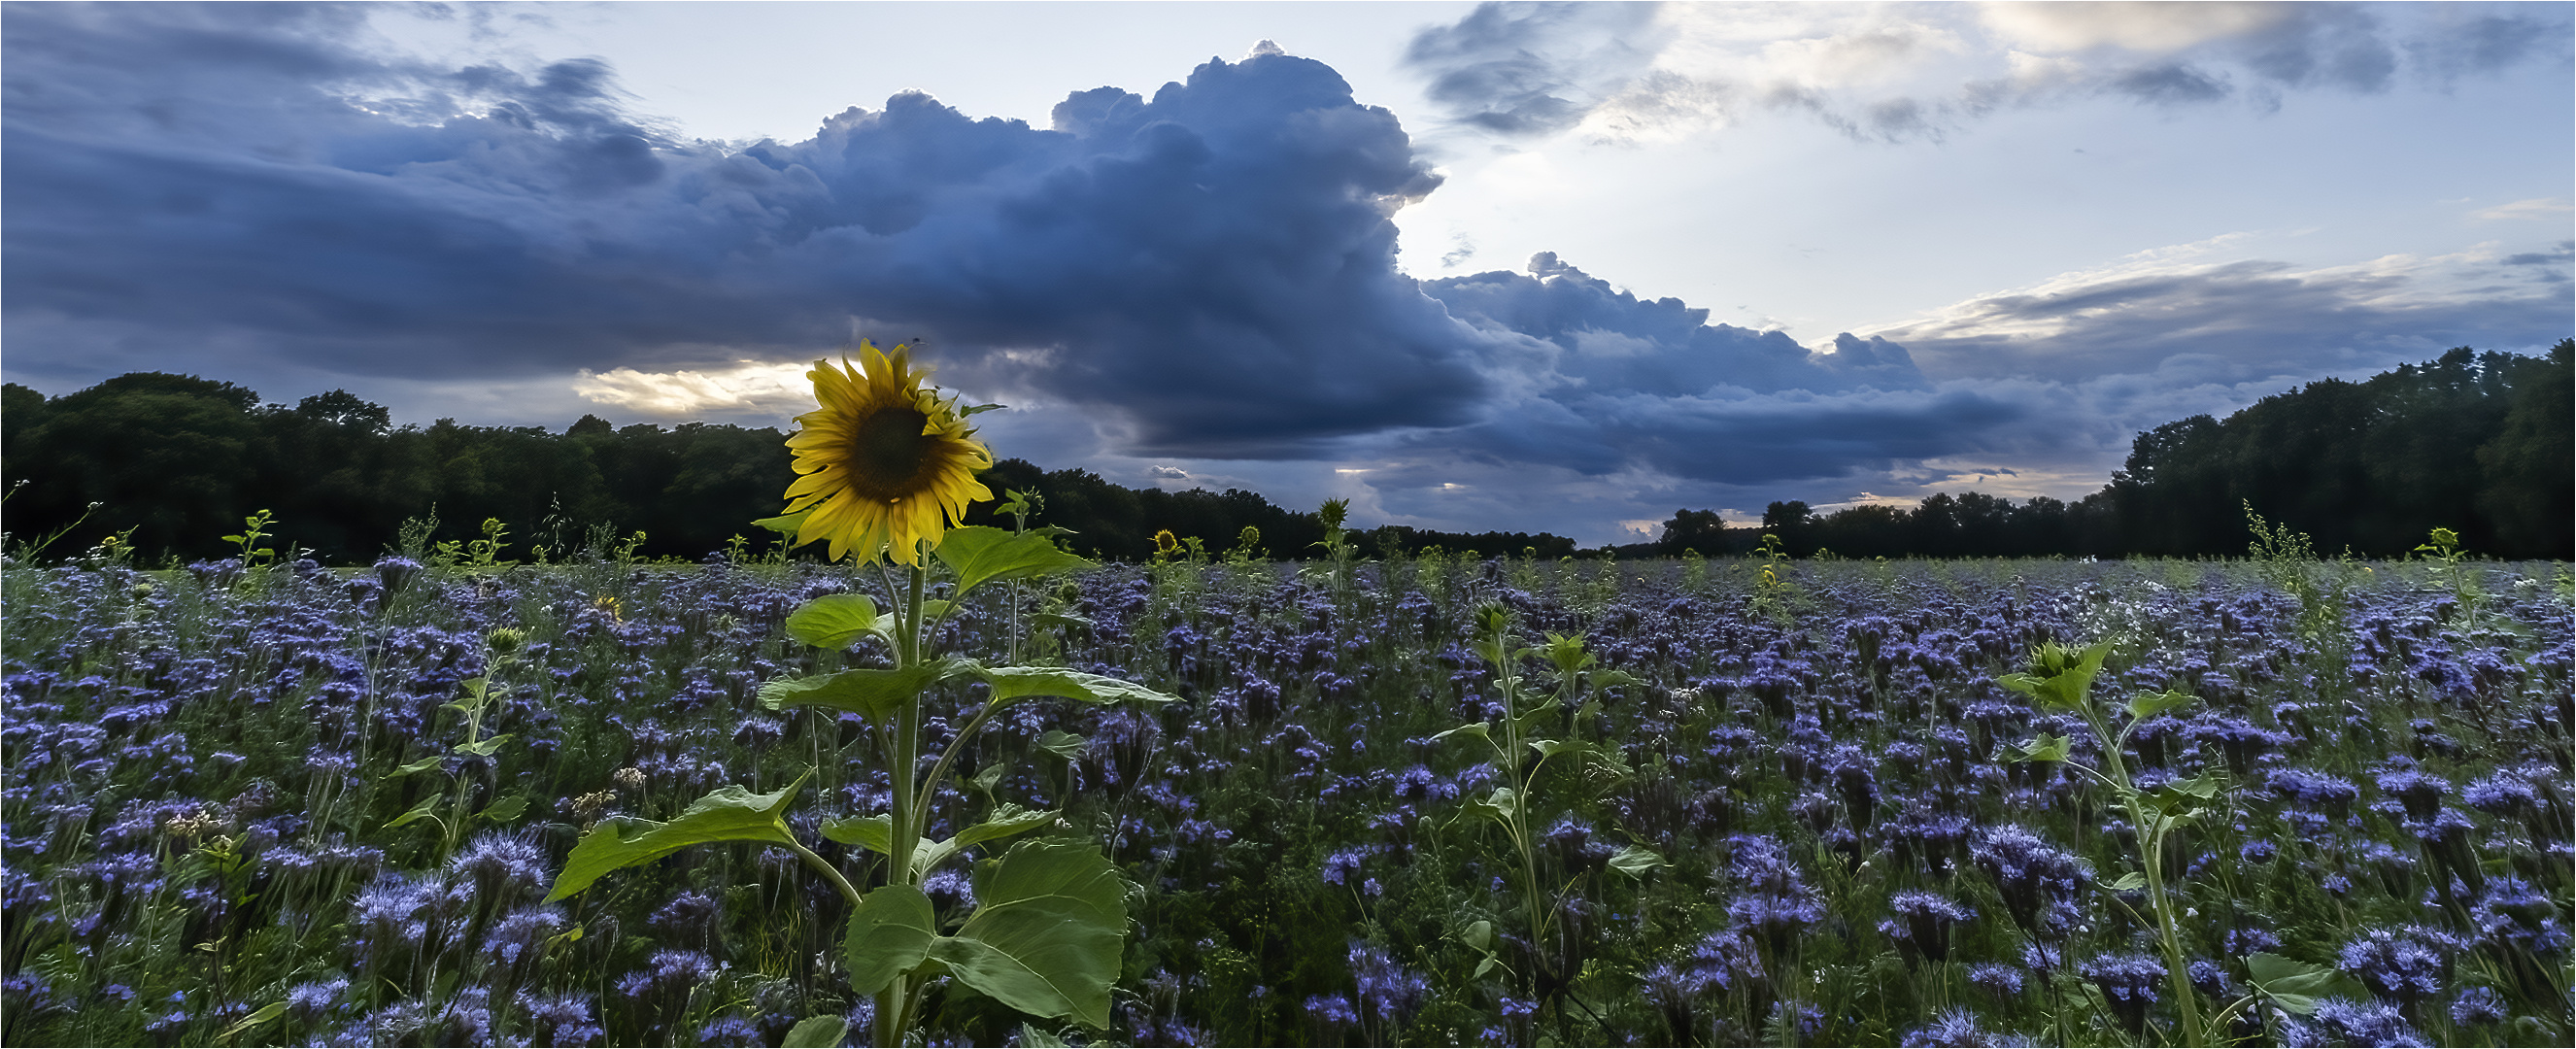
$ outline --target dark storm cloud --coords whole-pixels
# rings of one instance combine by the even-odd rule
[[[1639,472],[1683,480],[1752,484],[1884,468],[1899,461],[1989,449],[2002,444],[2031,411],[1996,392],[1963,385],[1935,390],[1903,347],[1880,338],[1837,337],[1832,352],[1813,352],[1783,334],[1706,323],[1708,312],[1672,298],[1645,300],[1587,274],[1549,252],[1532,258],[1527,273],[1489,272],[1426,282],[1422,289],[1457,317],[1517,348],[1497,351],[1501,394],[1476,426],[1413,434],[1401,444],[1407,453],[1446,463],[1547,466],[1586,476]],[[1396,485],[1409,474],[1395,472],[1371,482]]]
[[[78,369],[77,356],[110,346],[124,355],[246,338],[303,365],[344,373],[446,379],[695,364],[843,344],[856,317],[877,337],[933,336],[954,376],[1017,383],[1122,413],[1136,447],[1245,455],[1294,454],[1335,436],[1460,421],[1483,394],[1478,338],[1396,272],[1392,210],[1438,184],[1389,112],[1356,104],[1342,78],[1320,63],[1276,54],[1208,64],[1149,99],[1109,88],[1069,97],[1052,129],[966,116],[917,94],[831,118],[812,141],[729,150],[659,134],[621,108],[610,69],[595,61],[560,62],[527,77],[497,68],[427,69],[362,56],[347,9],[41,6],[7,8],[5,281],[13,369]]]
[[[1741,389],[1678,397],[1631,393],[1546,398],[1519,405],[1487,425],[1419,437],[1410,447],[1489,465],[1544,464],[1595,476],[1631,470],[1684,480],[1746,485],[1830,477],[1890,468],[1904,461],[2012,447],[2035,408],[1991,390],[1962,385],[1940,390],[1861,390],[1837,394],[1791,393],[1763,397]]]
[[[1496,271],[1424,282],[1422,291],[1447,306],[1451,314],[1492,333],[1538,339],[1553,347],[1551,370],[1567,389],[1586,393],[1637,390],[1673,395],[1698,394],[1720,385],[1767,393],[1795,390],[1838,392],[1862,386],[1890,389],[1921,388],[1927,385],[1902,346],[1844,336],[1835,353],[1812,353],[1780,331],[1763,332],[1707,322],[1709,311],[1670,297],[1646,301],[1561,261],[1553,252],[1533,257],[1527,275]]]

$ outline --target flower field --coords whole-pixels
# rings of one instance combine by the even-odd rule
[[[1165,704],[1000,703],[933,786],[925,841],[967,842],[924,869],[934,936],[956,931],[998,892],[1001,843],[959,833],[996,813],[1057,813],[1026,839],[1096,844],[1128,885],[1105,1029],[1007,1006],[933,964],[914,1038],[932,1044],[2046,1044],[2565,1045],[2572,1037],[2571,583],[2566,565],[2479,562],[1479,561],[1435,554],[1388,562],[1173,559],[1030,577],[961,599],[922,641],[937,653],[1098,673],[1178,698]],[[789,614],[826,594],[902,600],[878,573],[803,562],[466,567],[391,559],[371,571],[221,563],[150,573],[98,558],[6,566],[5,1042],[10,1044],[776,1045],[846,1021],[830,1044],[876,1040],[877,999],[853,990],[852,903],[813,863],[862,890],[889,883],[889,860],[841,829],[895,801],[860,715],[762,700],[775,681],[896,664],[876,636],[825,649],[790,636]],[[695,844],[552,895],[583,835],[684,822],[701,798],[728,786],[777,793],[798,844]],[[928,691],[920,774],[998,686],[958,681]],[[2054,701],[2035,650],[2108,644],[2082,704]]]

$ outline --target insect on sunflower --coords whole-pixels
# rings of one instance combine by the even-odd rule
[[[827,539],[832,560],[854,553],[863,561],[883,555],[902,565],[918,565],[923,540],[934,546],[947,529],[962,521],[967,504],[993,497],[974,475],[994,465],[990,452],[966,422],[968,412],[927,385],[928,370],[914,371],[908,359],[909,345],[897,345],[889,355],[863,340],[858,368],[818,360],[809,372],[820,407],[797,417],[802,429],[787,439],[799,477],[787,490],[787,515],[804,514],[795,534],[795,544]]]

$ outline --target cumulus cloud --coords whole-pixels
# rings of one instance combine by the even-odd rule
[[[739,148],[677,140],[626,114],[609,68],[583,59],[520,74],[497,68],[434,69],[369,55],[352,12],[327,6],[272,8],[45,5],[9,8],[6,53],[7,321],[14,366],[26,371],[95,351],[255,333],[265,352],[342,374],[447,378],[571,372],[665,374],[796,356],[852,337],[928,337],[956,381],[1029,388],[1121,417],[1139,446],[1290,456],[1349,433],[1462,421],[1483,393],[1474,337],[1395,269],[1393,210],[1438,185],[1391,113],[1359,104],[1331,68],[1267,48],[1236,64],[1213,60],[1148,98],[1110,87],[1069,96],[1047,128],[967,116],[916,93],[829,118],[811,140]]]
[[[1531,137],[1570,131],[1604,141],[1638,141],[1687,135],[1772,112],[1804,115],[1862,139],[1937,138],[1997,109],[2102,95],[2162,106],[2202,105],[2230,100],[2270,109],[2298,90],[2380,93],[2403,81],[2436,87],[2535,60],[2568,61],[2569,20],[2564,9],[2529,5],[2432,5],[2432,9],[2332,3],[1663,4],[1654,6],[1487,2],[1455,24],[1423,29],[1406,56],[1454,121],[1502,136]]]

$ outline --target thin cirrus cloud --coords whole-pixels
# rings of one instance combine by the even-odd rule
[[[2371,370],[2459,345],[2526,349],[2565,329],[2569,319],[2568,244],[2551,251],[2504,254],[2488,245],[2434,258],[2392,255],[2353,265],[2304,268],[2261,258],[2214,259],[2234,237],[2137,254],[2110,266],[2064,274],[2021,288],[1982,295],[1871,333],[1906,345],[1937,376],[1975,378],[2022,376],[2077,382],[2097,376],[2150,373],[2177,359],[2204,362],[2200,369],[2235,380],[2282,376],[2298,379]]]
[[[1785,495],[1823,502],[1965,479],[2031,486],[2096,476],[2140,426],[2244,403],[2285,383],[2420,354],[2412,343],[2526,345],[2564,325],[2568,252],[2475,253],[2329,270],[2185,251],[2072,274],[1809,348],[1782,333],[1710,323],[1707,309],[1619,289],[1546,252],[1523,267],[1419,281],[1398,268],[1393,213],[1441,186],[1394,114],[1361,102],[1334,69],[1266,47],[1141,95],[1113,87],[1071,92],[1045,126],[966,115],[918,93],[827,117],[807,140],[730,145],[686,139],[630,107],[605,61],[572,59],[526,71],[387,58],[342,6],[54,5],[2,7],[1,311],[11,377],[63,389],[130,369],[180,370],[298,390],[546,384],[636,415],[782,418],[800,403],[804,363],[867,335],[883,343],[924,336],[943,383],[1034,410],[984,417],[1051,467],[1120,463],[1119,481],[1256,486],[1286,499],[1347,493],[1364,515],[1436,527],[1552,529],[1588,537],[1683,506],[1747,506]],[[1678,56],[1715,45],[1705,18],[1637,6],[1485,8],[1413,42],[1417,62],[1458,73],[1432,94],[1498,134],[1605,125]],[[1767,51],[1768,68],[1808,70],[1794,88],[1691,85],[1878,128],[1955,117],[1954,100],[1850,88],[1923,54],[1974,65],[1986,30],[1929,9],[1832,10],[1851,31]],[[2153,38],[2136,26],[2022,27],[2066,53],[2023,71],[2075,85],[2270,41],[2328,39],[2274,15],[2261,25]],[[2398,73],[2514,60],[2504,44],[2427,50],[2397,39]],[[2549,217],[2550,200],[2497,208],[2496,221]],[[1772,20],[1818,17],[1784,4],[1753,11]]]
[[[1626,4],[1488,2],[1457,23],[1423,29],[1406,56],[1452,122],[1510,139],[1575,133],[1610,142],[1668,139],[1722,128],[1765,112],[1816,119],[1857,139],[1935,139],[1998,110],[2103,95],[2166,108],[2236,101],[2269,109],[2296,91],[2383,92],[2402,79],[2437,86],[2537,59],[2566,60],[2569,22],[2562,7],[2543,5],[2434,5],[2431,9],[2336,3]]]

